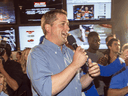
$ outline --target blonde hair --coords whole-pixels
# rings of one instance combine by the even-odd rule
[[[20,63],[22,68],[23,73],[26,73],[26,64],[27,60],[26,59],[26,54],[28,57],[28,54],[31,49],[32,48],[25,48],[22,52]]]
[[[6,85],[7,85],[6,79],[2,73],[0,73],[1,78],[3,78],[3,81],[1,85],[3,85],[2,91],[7,94],[8,94]]]
[[[128,49],[128,43],[127,43],[123,45],[121,51],[122,52],[127,49]]]

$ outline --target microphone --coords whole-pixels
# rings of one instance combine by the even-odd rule
[[[79,46],[77,46],[75,38],[71,35],[70,34],[67,38],[69,45],[71,45],[76,51],[76,48]]]
[[[71,35],[70,34],[67,38],[69,44],[76,50],[76,49],[78,46],[76,43],[76,42],[75,38]],[[81,67],[85,73],[87,73],[88,65],[88,61],[87,63],[88,59],[87,59],[86,63]]]

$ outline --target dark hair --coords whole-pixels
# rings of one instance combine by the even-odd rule
[[[105,40],[107,43],[108,41],[109,36],[110,37],[114,37],[114,34],[111,34],[110,36],[109,34]]]
[[[115,41],[120,41],[117,39],[113,38],[108,42],[107,46],[112,46],[112,43]]]
[[[8,44],[6,44],[6,48],[5,48],[7,56],[10,57],[11,53],[11,46]]]
[[[93,37],[94,36],[99,36],[99,34],[97,32],[93,31],[94,32],[90,32],[88,35],[88,42],[89,40],[89,39]]]
[[[16,52],[20,55],[23,53],[20,52]]]
[[[108,48],[105,54],[109,55],[108,56],[108,62],[107,60],[108,64],[110,64],[110,60],[111,58],[109,54],[110,54],[110,50],[109,47]],[[113,45],[111,44],[115,41],[120,41],[117,39],[113,38],[108,42],[107,46],[111,46]],[[117,57],[118,57],[118,56],[117,55]]]

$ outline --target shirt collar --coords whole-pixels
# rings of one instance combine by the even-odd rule
[[[51,49],[51,50],[56,51],[59,49],[61,52],[61,47],[60,47],[57,45],[53,43],[45,38],[44,37],[43,43],[41,44],[43,44]],[[64,44],[62,47],[62,52],[65,53],[67,49],[66,45]]]
[[[123,62],[121,63],[125,63],[124,58],[123,60],[120,56],[119,59]]]

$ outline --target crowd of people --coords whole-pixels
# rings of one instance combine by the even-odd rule
[[[8,43],[1,54],[0,65],[0,96],[128,96],[128,77],[127,73],[128,59],[128,43],[124,44],[122,48],[120,46],[121,41],[117,39],[115,35],[109,35],[106,39],[106,44],[108,49],[103,52],[99,51],[100,41],[100,37],[98,33],[94,31],[88,34],[88,40],[89,48],[86,50],[79,46],[74,50],[68,47],[67,40],[68,32],[70,29],[66,11],[57,9],[47,12],[41,19],[41,26],[45,35],[44,35],[43,39],[40,44],[32,48],[27,48],[22,51],[16,53],[17,60],[10,59],[11,55],[11,48]],[[121,49],[121,53],[120,50]]]
[[[30,81],[27,76],[26,71],[26,67],[27,57],[29,52],[31,48],[27,48],[22,51],[23,52],[19,51],[16,54],[16,59],[13,59],[12,57],[11,46],[7,43],[5,42],[7,41],[2,41],[0,42],[0,46],[2,46],[4,45],[4,47],[1,47],[0,50],[2,50],[0,54],[1,59],[0,60],[0,96],[32,96],[31,85]]]

